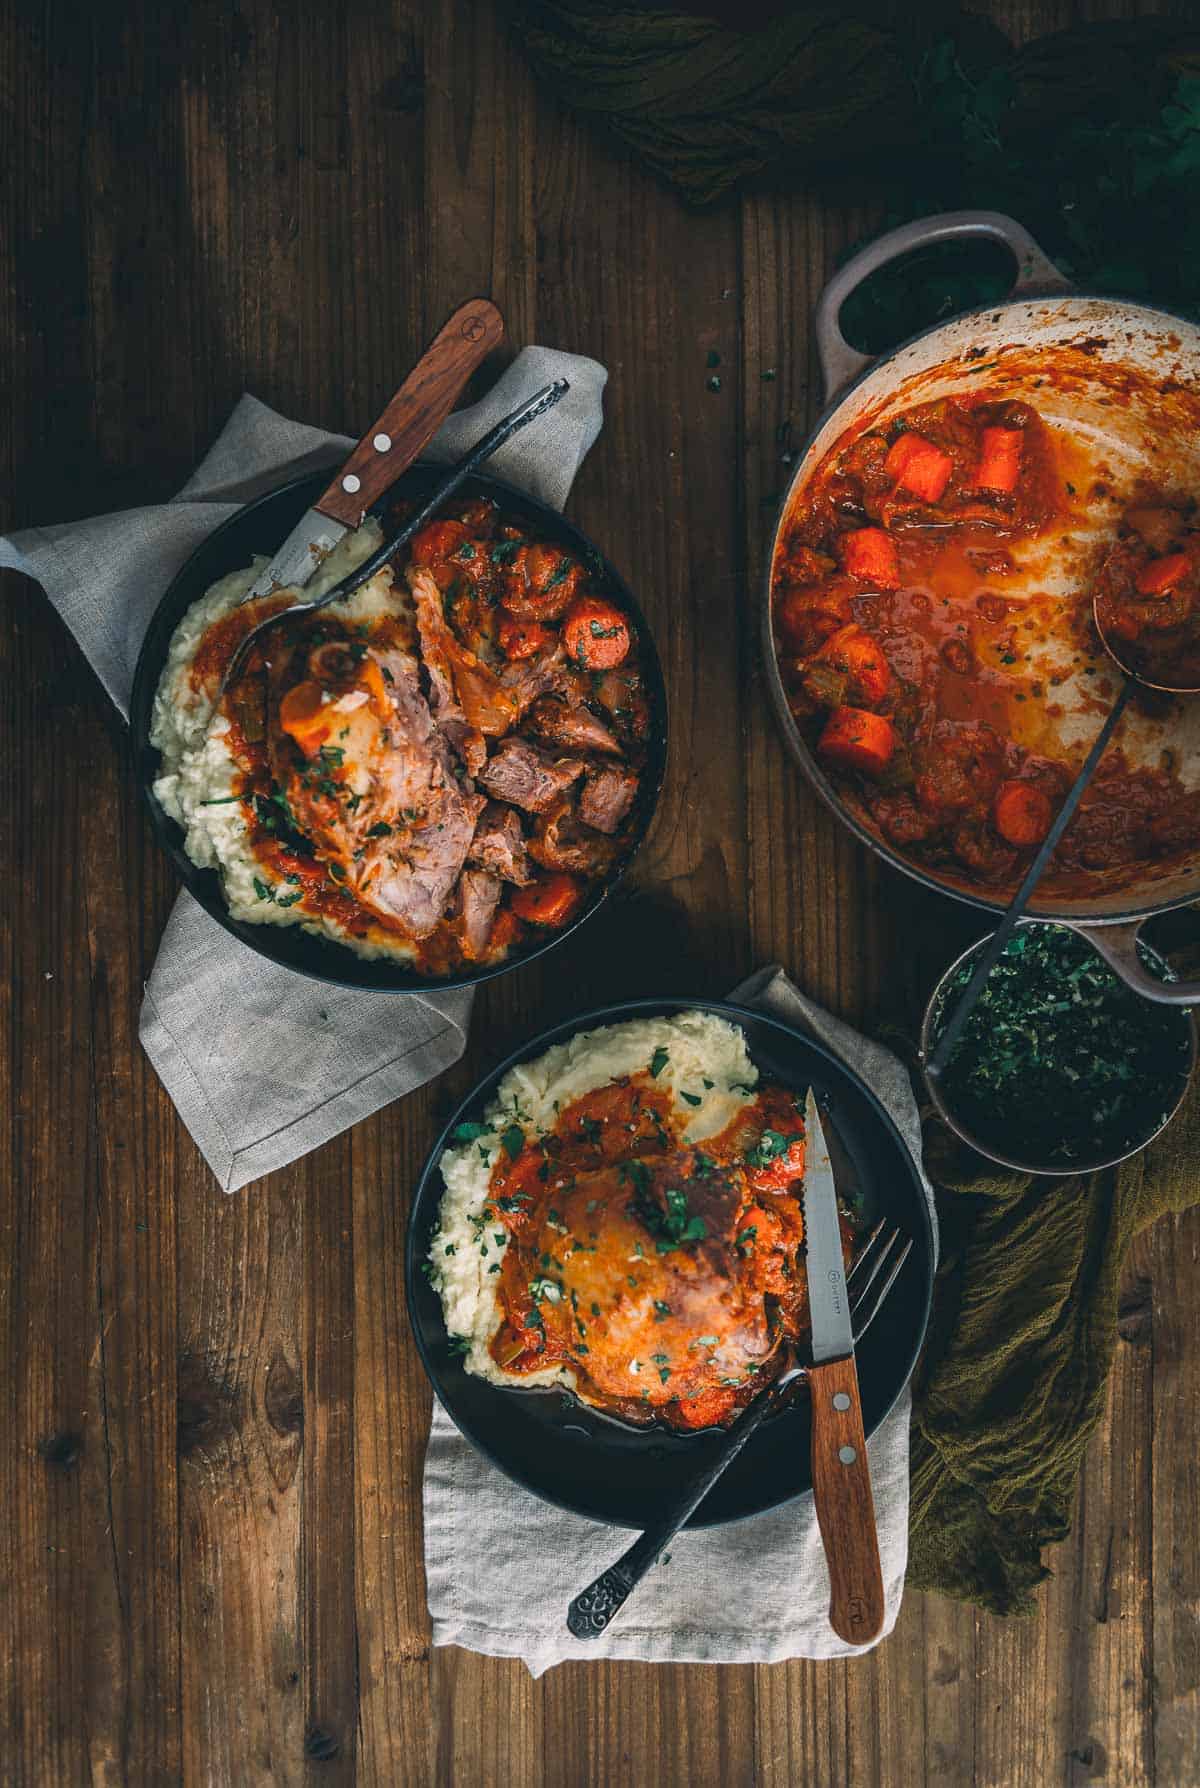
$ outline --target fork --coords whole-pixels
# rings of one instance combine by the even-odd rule
[[[807,1370],[789,1345],[790,1359],[767,1387],[754,1398],[701,1468],[653,1527],[643,1532],[614,1564],[608,1567],[569,1604],[566,1625],[575,1637],[584,1641],[602,1633],[632,1592],[765,1419],[778,1406],[781,1392]],[[855,1347],[859,1345],[893,1287],[911,1251],[913,1238],[902,1241],[898,1227],[881,1218],[871,1231],[847,1276]]]
[[[419,510],[360,564],[320,596],[295,601],[277,609],[253,625],[242,638],[227,665],[219,683],[212,711],[213,720],[218,715],[223,697],[245,663],[254,642],[277,623],[297,615],[316,612],[348,597],[389,561],[471,474],[520,430],[555,406],[570,388],[567,380],[558,378],[537,391],[488,431],[467,454],[444,472]]]

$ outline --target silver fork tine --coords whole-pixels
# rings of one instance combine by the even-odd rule
[[[852,1311],[855,1327],[854,1337],[856,1345],[860,1343],[889,1294],[913,1247],[913,1239],[909,1237],[891,1265],[890,1270],[871,1301],[871,1307],[863,1315],[863,1307],[866,1302],[870,1287],[876,1277],[874,1273],[859,1297]],[[899,1231],[893,1231],[893,1239],[898,1239]]]
[[[853,1301],[861,1304],[900,1238],[900,1231],[894,1226],[890,1226],[885,1237],[873,1254],[864,1279],[854,1287]],[[880,1225],[868,1240],[873,1240],[879,1233]],[[850,1278],[846,1283],[850,1290]]]
[[[863,1269],[876,1243],[887,1226],[887,1218],[880,1218],[866,1239],[849,1270],[847,1277],[847,1289],[851,1288]]]

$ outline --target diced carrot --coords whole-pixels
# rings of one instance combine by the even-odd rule
[[[997,831],[1006,842],[1017,848],[1027,848],[1037,845],[1045,838],[1053,819],[1053,808],[1049,797],[1040,786],[1025,780],[1007,780],[1000,785],[993,802],[993,822]]]
[[[324,701],[321,686],[313,680],[305,680],[293,686],[285,692],[280,704],[280,724],[308,756],[313,756],[332,731],[333,717]]]
[[[591,671],[610,670],[621,664],[629,652],[631,642],[628,624],[619,610],[602,598],[585,596],[577,599],[567,612],[562,625],[562,635],[568,656],[572,663]]]
[[[1152,560],[1143,567],[1137,578],[1137,591],[1144,595],[1161,595],[1173,588],[1186,577],[1192,567],[1191,556],[1185,552],[1177,552]]]
[[[898,437],[885,458],[884,471],[900,487],[926,503],[936,503],[943,495],[953,470],[953,461],[949,455],[919,434],[909,431]]]
[[[825,758],[842,767],[860,770],[868,774],[878,775],[886,769],[897,747],[897,736],[891,721],[869,711],[842,705],[832,711],[818,742],[818,751]]]
[[[553,631],[530,619],[523,619],[502,608],[498,620],[498,638],[501,649],[510,660],[524,660],[554,646],[556,637]]]
[[[848,574],[862,582],[871,584],[880,589],[889,590],[899,588],[901,582],[896,546],[891,537],[881,528],[871,527],[842,535],[841,542],[844,568]]]
[[[429,523],[413,537],[410,547],[412,562],[416,566],[429,566],[447,558],[459,547],[467,536],[468,531],[462,522],[454,520],[436,520]]]
[[[982,430],[980,460],[973,479],[975,487],[1010,494],[1015,488],[1019,477],[1023,445],[1022,430],[989,425]]]
[[[387,692],[381,668],[374,658],[366,656],[359,665],[358,674],[361,682],[368,690],[373,710],[379,718],[386,719],[393,715],[393,708]]]
[[[579,904],[582,894],[582,886],[578,878],[564,873],[555,872],[541,877],[536,881],[515,891],[511,900],[512,911],[520,918],[540,925],[557,928],[566,923]]]
[[[884,699],[888,693],[892,682],[890,667],[880,645],[858,624],[852,623],[830,636],[815,655],[817,660],[828,664],[833,670],[846,673],[851,694],[866,703],[874,704]]]

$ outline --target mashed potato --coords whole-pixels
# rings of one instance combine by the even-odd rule
[[[365,937],[352,936],[331,918],[298,912],[290,890],[272,879],[249,847],[247,811],[235,792],[239,774],[226,742],[230,723],[222,716],[213,721],[212,691],[195,685],[189,671],[208,630],[243,601],[266,561],[261,558],[216,582],[184,615],[173,636],[153,707],[150,740],[163,759],[153,790],[164,810],[185,830],[184,851],[198,866],[218,871],[230,912],[236,919],[257,924],[300,925],[313,934],[328,936],[363,957],[411,959],[413,949],[393,933],[373,930]],[[376,550],[383,538],[377,521],[369,516],[362,527],[344,537],[303,591],[306,600],[320,595]],[[340,619],[363,624],[410,605],[406,592],[393,588],[390,569],[385,567],[336,609]]]
[[[581,1097],[617,1079],[658,1068],[653,1084],[672,1098],[686,1144],[700,1143],[722,1131],[751,1101],[759,1077],[739,1026],[710,1013],[690,1010],[671,1018],[646,1018],[585,1032],[510,1070],[501,1081],[480,1126],[462,1126],[440,1161],[445,1190],[429,1256],[429,1277],[440,1295],[448,1331],[464,1345],[466,1370],[507,1387],[561,1383],[575,1389],[575,1378],[566,1367],[508,1375],[494,1362],[488,1347],[503,1319],[496,1293],[496,1270],[508,1244],[500,1226],[487,1218],[491,1173],[507,1129],[518,1125],[527,1139],[545,1136],[553,1127],[559,1112]]]

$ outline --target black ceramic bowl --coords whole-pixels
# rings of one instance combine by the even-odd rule
[[[926,1331],[932,1293],[933,1243],[929,1209],[916,1166],[891,1118],[866,1084],[813,1040],[776,1019],[734,1005],[690,999],[646,999],[591,1011],[530,1040],[492,1071],[455,1110],[432,1149],[416,1188],[409,1224],[406,1267],[408,1310],[422,1359],[438,1397],[462,1433],[502,1471],[538,1496],[601,1523],[645,1528],[720,1437],[633,1428],[588,1408],[558,1388],[506,1389],[467,1373],[450,1347],[439,1300],[422,1272],[444,1192],[439,1160],[456,1125],[479,1118],[508,1069],[596,1026],[699,1009],[738,1023],[759,1071],[802,1093],[811,1084],[829,1109],[839,1189],[868,1220],[886,1214],[915,1245],[857,1354],[866,1434],[871,1435],[892,1407],[912,1372]],[[692,1527],[722,1524],[768,1510],[811,1490],[811,1412],[802,1394],[759,1428],[690,1520]]]
[[[587,920],[622,877],[650,827],[665,771],[667,730],[666,699],[661,667],[644,615],[620,576],[589,540],[556,510],[497,480],[478,474],[463,482],[458,497],[491,496],[520,521],[595,568],[600,585],[626,609],[636,624],[651,716],[649,750],[626,850],[607,877],[597,883],[572,923],[511,953],[505,961],[438,977],[423,975],[392,961],[361,959],[347,947],[297,928],[242,923],[230,916],[216,871],[197,867],[184,853],[182,829],[165,813],[152,791],[161,761],[149,738],[153,704],[173,633],[186,610],[219,578],[250,565],[256,554],[272,555],[328,483],[328,470],[290,483],[248,504],[209,536],[180,570],[154,613],[139,656],[131,700],[130,721],[137,775],[156,834],[190,892],[226,930],[259,954],[286,967],[327,982],[379,991],[437,991],[490,979],[553,948]],[[421,463],[405,473],[384,499],[423,499],[446,468]]]

